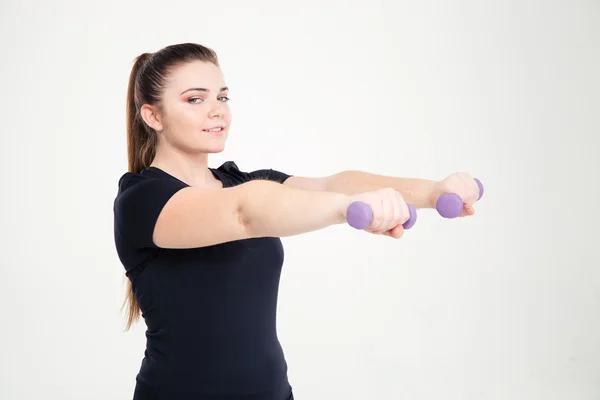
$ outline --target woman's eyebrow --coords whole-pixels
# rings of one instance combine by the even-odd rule
[[[190,91],[195,91],[210,92],[210,90],[206,88],[189,88],[181,93],[180,95]],[[225,86],[220,89],[221,92],[229,90],[228,87]]]

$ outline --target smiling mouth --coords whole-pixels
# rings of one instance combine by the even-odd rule
[[[225,129],[222,127],[217,127],[215,128],[207,129],[203,129],[204,132],[208,132],[215,133],[221,132]]]

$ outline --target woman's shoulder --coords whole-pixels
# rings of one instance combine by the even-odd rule
[[[118,181],[118,193],[120,194],[126,191],[132,187],[143,182],[158,178],[147,173],[146,170],[144,170],[140,172],[126,172],[122,174]]]
[[[128,197],[151,196],[156,193],[167,191],[171,192],[175,189],[180,189],[188,186],[185,183],[167,174],[160,170],[149,167],[139,172],[126,172],[122,174],[118,181],[117,190],[116,201],[121,198]]]

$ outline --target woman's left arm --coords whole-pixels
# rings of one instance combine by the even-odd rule
[[[347,170],[333,175],[320,178],[313,178],[292,176],[286,180],[285,184],[309,190],[321,190],[341,193],[350,195],[385,188],[393,188],[402,194],[406,202],[418,208],[434,208],[438,197],[442,194],[448,192],[457,194],[463,199],[464,207],[461,217],[474,214],[473,205],[478,197],[479,189],[473,178],[466,173],[462,172],[452,174],[440,181],[427,179],[396,177],[380,175],[363,171]]]

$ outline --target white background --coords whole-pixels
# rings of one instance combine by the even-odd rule
[[[432,210],[421,210],[417,225],[399,241],[370,235],[342,226],[285,239],[286,259],[281,280],[278,328],[289,366],[289,378],[297,399],[524,400],[590,400],[600,398],[600,261],[598,241],[600,94],[600,4],[596,1],[371,1],[146,1],[142,2],[92,1],[28,2],[4,0],[0,6],[1,82],[1,154],[0,399],[129,399],[145,346],[143,321],[124,334],[125,315],[119,312],[125,292],[123,271],[114,248],[112,206],[119,178],[126,170],[125,104],[127,80],[135,56],[175,43],[194,41],[217,50],[231,95],[234,120],[226,151],[211,158],[211,167],[233,159],[241,169],[275,168],[294,175],[323,176],[350,168],[396,176],[441,179],[453,172],[466,171],[482,180],[486,190],[473,218],[445,221]]]

